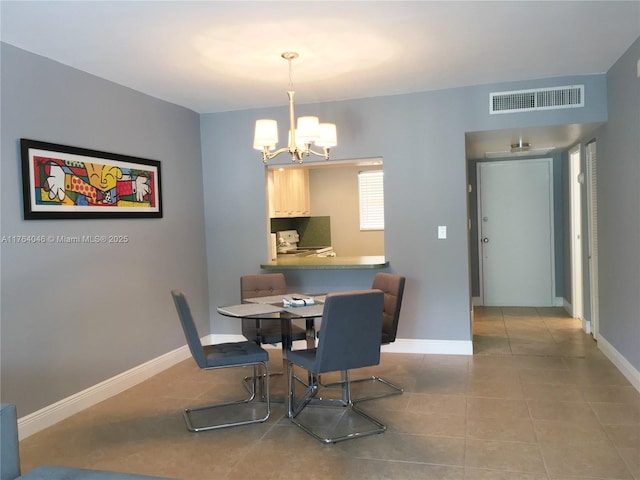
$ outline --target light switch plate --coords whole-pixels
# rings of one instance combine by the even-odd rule
[[[447,227],[445,226],[438,226],[438,239],[446,239],[447,237]]]

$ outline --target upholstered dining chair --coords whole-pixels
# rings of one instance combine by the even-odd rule
[[[384,294],[384,305],[381,338],[381,345],[386,345],[394,342],[396,338],[405,283],[405,277],[400,275],[381,272],[377,272],[372,283],[372,289],[376,289],[381,290]],[[366,389],[363,395],[353,399],[353,402],[359,402],[386,397],[403,393],[403,388],[381,377],[374,375],[370,376],[351,380],[351,383],[372,382],[377,382],[386,386],[388,391],[367,394]],[[323,385],[328,387],[333,386],[340,385],[341,381]]]
[[[287,284],[283,273],[270,273],[268,274],[254,274],[241,276],[240,280],[241,288],[241,298],[242,302],[249,298],[257,298],[270,296],[283,295],[287,294]],[[282,342],[282,335],[281,324],[279,321],[265,320],[242,319],[242,333],[248,340],[252,340],[259,344],[276,344]],[[296,324],[292,324],[292,340],[305,340],[307,336],[306,329]]]
[[[188,430],[197,432],[235,426],[264,422],[270,417],[270,410],[268,352],[253,341],[232,342],[212,345],[202,345],[191,311],[185,296],[181,291],[172,290],[172,295],[191,354],[199,368],[207,370],[235,367],[251,366],[253,370],[252,378],[258,378],[258,367],[262,367],[264,379],[265,402],[255,402],[256,408],[241,408],[242,405],[250,404],[255,397],[257,383],[253,382],[247,398],[239,400],[185,409],[183,414]],[[193,417],[195,412],[210,413],[208,412],[219,412],[222,420],[214,422],[208,420],[204,425],[196,426]]]
[[[323,443],[334,443],[363,436],[385,432],[386,426],[356,407],[352,402],[350,393],[349,370],[378,364],[380,360],[380,340],[381,336],[384,295],[381,290],[361,290],[327,294],[323,310],[322,334],[316,348],[290,351],[287,356],[288,398],[288,407],[287,416],[292,422]],[[294,373],[294,364],[306,370],[317,380],[321,373],[339,371],[343,372],[343,401],[324,400],[313,398],[317,392],[317,381],[306,387],[306,394],[296,399],[295,385],[298,381]],[[314,414],[320,416],[313,422]]]

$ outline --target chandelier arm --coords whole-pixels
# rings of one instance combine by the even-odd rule
[[[300,150],[296,147],[292,152],[288,147],[284,147],[275,151],[271,152],[268,147],[264,147],[262,152],[263,162],[265,164],[270,160],[281,154],[286,152],[291,153],[292,158],[292,162],[303,163],[303,157],[312,154],[317,156],[322,157],[327,161],[330,157],[330,147],[323,147],[323,152],[321,153],[308,148],[304,150]]]
[[[284,147],[280,149],[273,151],[274,152],[269,151],[269,147],[263,147],[262,155],[263,157],[263,163],[267,163],[267,161],[272,159],[282,153],[289,152],[289,148],[288,147]]]
[[[309,148],[306,152],[307,154],[311,154],[322,157],[326,160],[330,159],[329,158],[330,148],[328,147],[323,147],[323,153],[320,153],[313,150]]]

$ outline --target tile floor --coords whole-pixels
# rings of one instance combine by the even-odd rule
[[[274,404],[271,418],[267,423],[196,434],[186,431],[180,409],[223,397],[232,391],[240,394],[237,371],[200,372],[189,359],[134,387],[20,442],[23,472],[45,463],[117,470],[195,480],[223,479],[332,479],[551,480],[640,479],[640,395],[597,348],[595,342],[581,331],[579,324],[558,308],[475,308],[473,356],[454,356],[385,353],[375,372],[404,386],[403,395],[361,403],[362,407],[388,425],[386,433],[332,445],[322,445],[285,419],[282,404]],[[282,366],[279,349],[269,350],[274,370]],[[282,393],[282,378],[274,381],[274,391]]]

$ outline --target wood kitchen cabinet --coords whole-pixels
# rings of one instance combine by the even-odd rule
[[[276,169],[272,169],[268,171],[268,186],[269,216],[272,218],[310,216],[310,206],[309,173],[308,169],[300,168],[287,168],[282,170]]]

